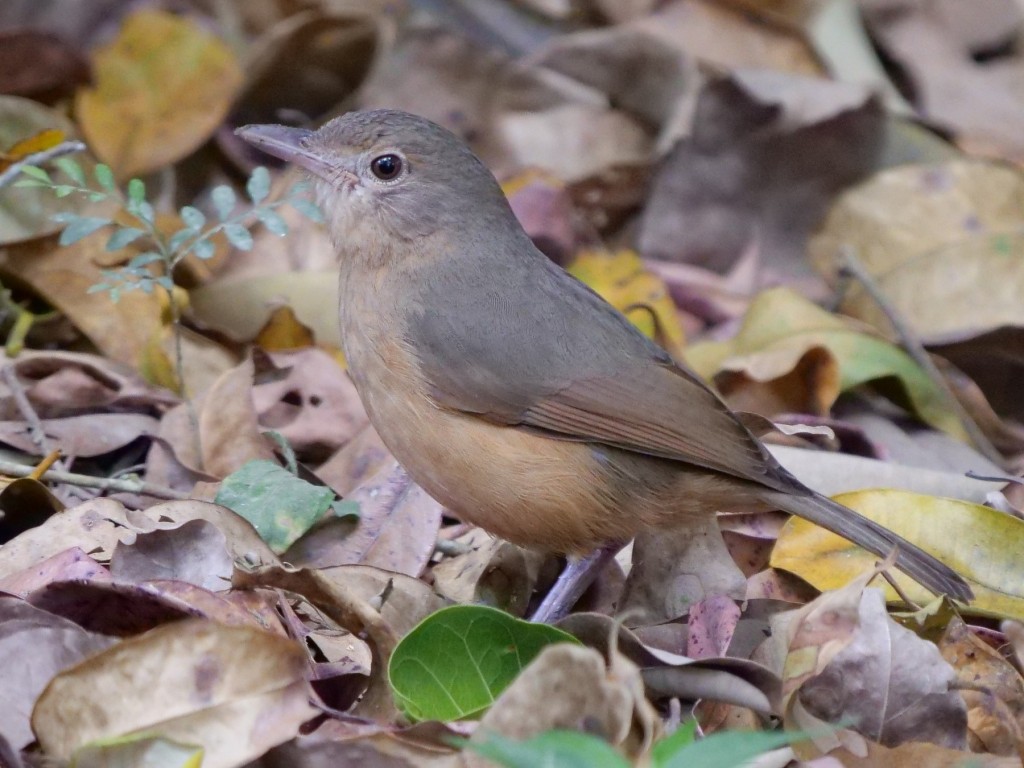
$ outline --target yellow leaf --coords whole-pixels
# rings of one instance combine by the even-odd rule
[[[101,158],[110,164],[120,178],[153,171],[180,159],[198,148],[224,119],[242,82],[242,72],[230,48],[191,20],[160,11],[142,10],[127,18],[117,38],[94,55],[95,88],[83,88],[76,95],[76,114],[90,145]]]
[[[291,308],[287,306],[279,306],[272,311],[271,315],[254,340],[257,345],[268,351],[281,351],[298,349],[313,346],[315,341],[312,330],[300,322]]]
[[[599,251],[582,251],[568,267],[569,273],[587,284],[625,315],[646,335],[656,340],[673,356],[679,357],[686,342],[685,335],[673,302],[663,281],[645,268],[639,256],[632,250],[624,249],[614,253]]]
[[[969,610],[984,615],[1024,619],[1024,562],[1019,555],[1024,549],[1024,521],[991,508],[967,502],[893,490],[867,490],[837,495],[834,499],[888,528],[955,569],[970,583],[976,595]],[[877,558],[840,537],[799,518],[792,518],[783,528],[771,557],[771,565],[794,573],[822,591],[841,587],[865,571]],[[932,595],[900,572],[892,571],[893,576],[911,599],[921,604],[931,602]],[[887,599],[894,601],[900,598],[887,585]]]
[[[853,325],[827,312],[788,288],[775,288],[761,293],[751,305],[736,336],[728,341],[697,344],[686,349],[685,361],[705,378],[711,379],[723,371],[739,375],[720,383],[721,392],[737,409],[758,410],[751,403],[733,401],[732,391],[772,382],[793,372],[811,355],[817,356],[820,366],[837,366],[838,383],[827,373],[815,374],[819,386],[809,399],[810,405],[824,411],[831,407],[839,393],[872,381],[894,379],[899,385],[894,397],[900,404],[909,406],[923,421],[962,440],[967,439],[961,423],[949,409],[934,383],[906,353],[891,343],[859,330]]]
[[[58,145],[65,139],[66,135],[64,131],[57,129],[46,129],[19,141],[5,151],[0,152],[0,172],[13,163],[30,155],[49,149]]]

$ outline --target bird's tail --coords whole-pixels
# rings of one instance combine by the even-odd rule
[[[770,501],[779,508],[810,521],[850,541],[884,559],[896,548],[896,567],[936,594],[944,594],[966,603],[974,596],[971,588],[961,576],[931,555],[875,522],[840,504],[813,492],[803,494],[779,492],[768,494]]]

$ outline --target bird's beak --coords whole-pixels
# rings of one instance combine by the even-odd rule
[[[306,148],[305,140],[315,132],[310,130],[279,125],[267,124],[263,125],[249,125],[238,128],[235,132],[239,137],[266,153],[297,165],[325,179],[331,168],[323,158]]]

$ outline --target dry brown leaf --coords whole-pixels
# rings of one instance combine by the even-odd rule
[[[113,644],[113,639],[89,632],[67,620],[42,611],[16,598],[0,595],[0,662],[4,670],[4,684],[0,689],[0,737],[6,740],[11,747],[20,750],[35,740],[29,721],[31,711],[37,697],[51,678],[62,670],[72,666],[88,656],[103,650]]]
[[[644,533],[637,536],[633,544],[632,567],[627,578],[618,610],[631,626],[656,623],[685,615],[693,605],[709,596],[726,594],[739,598],[744,594],[746,579],[730,556],[714,519],[704,525],[651,534]]]
[[[978,235],[1018,231],[1024,216],[1024,177],[1014,169],[987,162],[958,159],[942,163],[898,167],[885,170],[842,194],[831,208],[808,247],[811,262],[828,280],[834,280],[842,250],[850,247],[867,271],[874,276],[881,276],[903,263],[947,245],[962,242]]]
[[[117,38],[94,54],[96,86],[79,91],[76,101],[76,115],[91,146],[121,179],[157,170],[193,152],[209,137],[225,117],[242,81],[242,72],[230,49],[191,19],[148,8],[127,17]]]
[[[72,547],[40,562],[0,579],[0,591],[23,597],[53,581],[108,581],[111,577],[108,570],[77,547]]]
[[[166,528],[138,534],[133,543],[120,542],[115,549],[110,562],[110,574],[119,581],[136,584],[151,580],[167,579],[183,581],[213,591],[221,591],[229,586],[234,561],[228,549],[226,536],[216,526],[202,519],[194,519],[171,529]]]
[[[603,738],[628,754],[635,755],[643,752],[660,733],[661,723],[652,706],[644,696],[640,670],[628,659],[613,650],[610,664],[595,650],[569,644],[555,644],[547,647],[525,668],[499,697],[483,717],[471,740],[486,739],[487,733],[497,733],[509,738],[522,740],[551,729],[578,729],[585,724],[587,731]],[[486,766],[487,762],[475,756],[465,755],[468,766]]]
[[[363,429],[326,461],[316,469],[316,475],[342,497],[346,496],[357,487],[395,460],[371,425],[367,424]]]
[[[261,434],[252,394],[254,369],[253,363],[250,359],[223,374],[203,396],[199,409],[199,443],[202,449],[202,469],[217,477],[223,477],[238,469],[248,461],[262,459],[273,460],[273,452]]]
[[[187,620],[162,627],[122,643],[55,677],[40,696],[32,715],[32,727],[47,755],[67,761],[76,749],[95,740],[156,730],[165,738],[204,747],[203,768],[233,768],[296,735],[299,726],[317,712],[309,706],[305,654],[298,644],[269,633],[249,628],[228,627],[204,620]]]
[[[444,597],[459,603],[480,603],[498,608],[517,616],[525,614],[542,573],[553,571],[554,558],[534,550],[527,550],[492,536],[481,529],[473,528],[465,535],[454,540],[459,546],[468,547],[469,551],[444,559],[431,569],[435,589]]]
[[[393,462],[352,492],[347,498],[360,504],[359,518],[355,524],[349,519],[330,518],[296,541],[282,557],[284,561],[302,567],[319,568],[347,564],[360,563],[414,576],[422,572],[433,552],[441,520],[442,507],[411,480],[401,465]]]
[[[334,357],[316,347],[287,352],[270,353],[271,360],[287,375],[256,384],[252,391],[252,399],[260,426],[280,433],[294,449],[300,460],[316,463],[323,460],[349,441],[368,425],[368,417],[350,378]]]

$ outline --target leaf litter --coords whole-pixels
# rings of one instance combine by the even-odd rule
[[[55,760],[87,765],[311,766],[352,762],[392,766],[684,764],[698,747],[730,764],[768,750],[775,766],[1019,765],[1024,749],[1024,679],[1021,664],[1024,426],[1019,397],[1021,210],[1020,7],[1008,0],[974,4],[836,0],[767,5],[738,0],[428,3],[182,3],[149,7],[111,0],[101,10],[16,2],[0,23],[0,175],[78,136],[88,150],[18,177],[39,184],[0,187],[0,323],[7,333],[0,382],[0,661],[8,672],[0,699],[0,759],[23,765]],[[596,290],[762,427],[778,459],[805,482],[895,529],[965,575],[978,597],[969,607],[938,600],[837,537],[781,514],[725,509],[715,526],[639,538],[554,630],[521,622],[556,577],[558,558],[522,549],[456,520],[409,479],[369,424],[338,347],[333,249],[321,226],[288,206],[245,225],[226,219],[244,199],[282,201],[300,178],[293,170],[265,169],[231,129],[249,121],[315,125],[346,108],[386,106],[416,111],[453,129],[497,172],[516,214],[540,249]],[[109,272],[146,259],[147,240],[209,221],[224,229],[174,270],[175,292],[95,290]],[[947,403],[948,386],[999,452],[982,456]],[[116,226],[60,246],[53,214]],[[118,206],[150,204],[155,234],[132,233]],[[881,298],[839,269],[852,254],[877,283]],[[95,178],[111,194],[100,203],[69,189]],[[937,356],[941,379],[921,368],[913,344]]]

